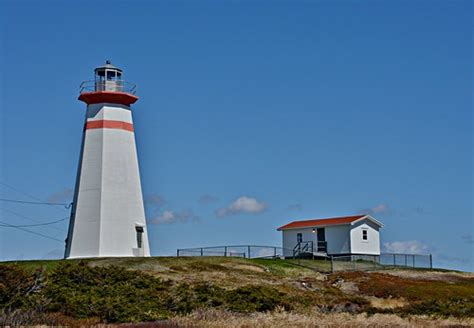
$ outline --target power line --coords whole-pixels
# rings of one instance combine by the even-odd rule
[[[39,202],[43,202],[45,201],[32,195],[22,191],[12,186],[1,181],[0,180],[0,185],[2,185],[16,192],[24,195]],[[57,205],[51,205],[52,207],[58,209],[56,210],[60,210],[59,208],[55,207]],[[67,212],[67,209],[63,209],[66,210]]]
[[[0,198],[0,201],[8,202],[25,204],[44,205],[48,205],[57,206],[61,205],[66,207],[67,209],[70,204],[64,203],[56,203],[46,202],[26,201],[22,200],[10,199]]]
[[[0,223],[0,226],[17,227],[17,228],[24,227],[31,227],[44,226],[53,224],[69,219],[69,217],[66,217],[61,219],[49,222],[43,223],[34,224],[22,225],[9,225],[11,224],[6,225],[2,223]]]
[[[51,236],[45,235],[41,233],[40,233],[25,229],[25,228],[12,225],[9,224],[5,222],[0,221],[1,225],[5,227],[9,227],[24,231],[32,234],[36,235],[53,240],[63,243],[64,241]]]
[[[10,213],[18,217],[34,222],[40,224],[44,223],[44,222],[31,218],[13,211],[5,208],[3,208],[2,211],[5,211]],[[65,230],[53,226],[48,228],[53,229],[60,231],[61,232],[65,232]]]

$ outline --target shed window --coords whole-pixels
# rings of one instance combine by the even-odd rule
[[[298,233],[297,236],[297,243],[301,243],[302,241],[302,233]]]
[[[362,238],[363,240],[367,240],[368,238],[368,231],[366,230],[362,230]]]

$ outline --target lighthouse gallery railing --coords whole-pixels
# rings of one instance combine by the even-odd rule
[[[97,81],[91,80],[89,81],[85,81],[81,83],[80,88],[80,93],[82,93],[102,91],[123,92],[135,95],[136,91],[136,84],[122,80],[115,80]]]

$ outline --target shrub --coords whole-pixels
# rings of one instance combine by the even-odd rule
[[[274,310],[278,305],[289,310],[289,304],[284,300],[285,294],[271,287],[265,286],[253,286],[249,285],[226,292],[226,305],[229,310],[239,312],[256,312],[254,311],[262,312]]]
[[[106,267],[89,267],[82,263],[78,264],[64,263],[54,270],[45,289],[45,296],[52,301],[48,306],[48,311],[59,312],[77,318],[97,317],[107,322],[132,322],[156,320],[167,317],[167,313],[164,309],[164,302],[166,298],[166,285],[153,276],[137,271],[128,271],[123,268],[114,266]]]
[[[224,300],[225,290],[217,286],[209,284],[199,284],[193,287],[192,287],[185,283],[177,286],[172,292],[172,298],[168,308],[171,311],[179,313],[189,313],[198,308],[218,307],[224,304]]]
[[[41,269],[36,270],[32,275],[17,265],[2,265],[0,268],[0,308],[16,309],[24,306],[30,303],[34,295],[40,291],[43,286],[44,274]]]
[[[220,287],[210,284],[199,284],[193,287],[186,284],[182,284],[173,290],[173,299],[168,309],[171,311],[179,313],[189,313],[196,309],[207,308],[220,308],[236,312],[242,312],[246,313],[253,312],[262,312],[274,310],[278,306],[289,308],[288,302],[284,301],[285,295],[274,288],[265,286],[256,286],[250,285],[231,290],[226,290]]]

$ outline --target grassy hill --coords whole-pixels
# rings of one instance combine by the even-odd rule
[[[135,323],[152,322],[163,327],[280,327],[295,326],[308,327],[331,324],[339,326],[397,325],[404,326],[474,325],[474,275],[465,273],[419,270],[388,270],[376,272],[346,272],[327,274],[300,267],[283,260],[267,260],[215,257],[159,257],[155,258],[114,258],[106,259],[5,262],[0,264],[0,325],[85,325],[103,323]]]

